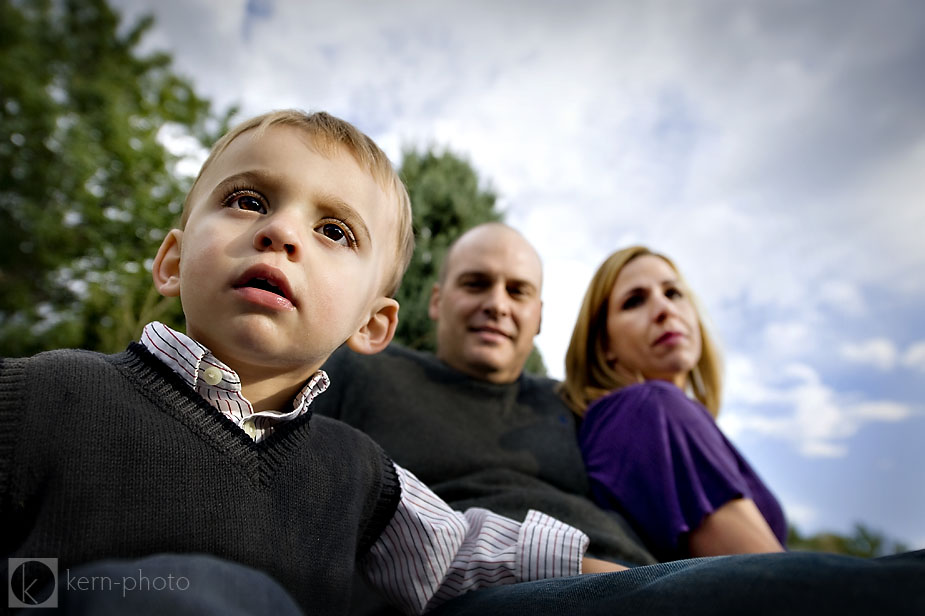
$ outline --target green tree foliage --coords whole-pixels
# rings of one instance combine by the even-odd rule
[[[401,307],[396,340],[411,348],[434,351],[435,343],[432,326],[428,316],[428,303],[433,282],[437,279],[440,265],[451,242],[467,229],[484,222],[501,220],[503,215],[495,208],[496,198],[495,192],[481,186],[476,172],[468,161],[448,151],[438,152],[430,149],[424,152],[405,150],[399,173],[411,196],[416,245],[415,252],[397,297]]]
[[[883,534],[872,529],[858,522],[855,526],[853,535],[844,536],[829,532],[825,532],[810,536],[802,536],[795,527],[791,526],[788,530],[787,547],[792,550],[815,551],[828,552],[868,558],[876,557],[908,551],[908,547],[901,543],[888,540]]]
[[[177,215],[189,180],[174,173],[175,160],[158,137],[163,129],[207,141],[225,126],[211,115],[209,102],[196,95],[189,83],[172,72],[170,56],[160,53],[143,56],[137,50],[140,39],[153,22],[147,17],[128,29],[120,29],[118,15],[102,0],[0,0],[0,355],[27,355],[47,348],[80,347],[110,352],[121,348],[139,333],[140,324],[153,317],[177,324],[181,315],[176,301],[162,301],[152,292],[149,264],[165,232]]]
[[[438,278],[440,266],[452,241],[468,229],[481,223],[502,220],[503,216],[496,208],[496,194],[489,188],[482,187],[476,172],[468,161],[448,151],[439,152],[431,148],[423,152],[408,150],[404,151],[400,174],[411,197],[416,244],[415,252],[397,297],[401,307],[399,324],[396,335],[396,341],[415,349],[435,351],[434,328],[428,317],[428,305],[433,283]],[[526,371],[545,375],[546,370],[539,352],[534,349],[527,362]]]

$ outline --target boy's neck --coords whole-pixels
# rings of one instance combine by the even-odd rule
[[[295,368],[281,368],[249,365],[238,361],[229,361],[218,355],[214,356],[235,372],[241,383],[241,393],[251,405],[254,412],[267,411],[285,411],[291,409],[293,401],[306,384],[318,371],[320,367],[308,365]]]
[[[293,400],[305,385],[308,380],[316,373],[317,369],[306,371],[301,370],[295,373],[258,375],[239,372],[237,368],[232,367],[241,379],[241,391],[243,395],[251,404],[255,412],[266,411],[281,411],[290,409]]]

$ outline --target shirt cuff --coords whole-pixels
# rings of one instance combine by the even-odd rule
[[[581,561],[589,543],[589,537],[581,531],[541,512],[530,510],[520,528],[518,540],[519,549],[514,570],[517,582],[521,582],[547,578],[578,575],[581,571]]]

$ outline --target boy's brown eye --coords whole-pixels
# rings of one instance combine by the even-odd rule
[[[247,211],[253,211],[262,214],[267,214],[267,209],[264,200],[254,194],[242,192],[235,192],[226,199],[224,205],[235,209],[239,209]]]
[[[342,226],[334,223],[328,222],[320,225],[316,230],[329,239],[340,245],[347,246],[351,246],[356,245],[352,235],[349,230],[345,230]]]

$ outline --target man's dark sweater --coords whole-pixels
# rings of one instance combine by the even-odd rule
[[[400,492],[393,465],[371,439],[342,423],[308,414],[280,427],[266,440],[256,444],[141,346],[134,343],[126,352],[111,356],[79,351],[54,351],[23,360],[3,360],[0,364],[0,521],[2,554],[17,557],[58,557],[60,569],[104,558],[136,558],[160,552],[207,553],[260,569],[280,581],[308,613],[344,614],[355,562],[375,541],[395,511]]]
[[[529,508],[537,509],[584,531],[592,539],[587,555],[630,563],[647,564],[656,562],[624,520],[616,514],[602,511],[589,498],[588,480],[577,443],[573,416],[555,392],[553,380],[523,375],[514,383],[498,385],[474,379],[451,369],[431,355],[412,351],[393,344],[386,351],[372,356],[362,356],[341,347],[323,367],[332,378],[331,388],[312,405],[315,413],[336,417],[368,434],[381,445],[398,464],[414,473],[454,508],[483,507],[521,521]]]

